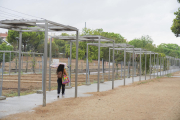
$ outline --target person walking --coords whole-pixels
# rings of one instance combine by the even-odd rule
[[[58,96],[57,94],[57,98],[59,98],[61,87],[62,85],[62,95],[66,94],[65,93],[65,84],[62,84],[62,79],[65,74],[67,77],[67,73],[65,69],[64,70],[64,65],[62,64],[60,64],[57,69],[56,74],[57,72],[57,84],[58,82],[57,92]]]

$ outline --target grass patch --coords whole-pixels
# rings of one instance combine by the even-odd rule
[[[148,83],[157,81],[160,82],[160,80],[157,80],[162,77],[159,77],[159,78],[148,80],[141,81],[139,82],[135,82],[134,85],[136,85],[147,84]]]
[[[170,73],[165,76],[169,77],[172,77],[172,73]]]
[[[4,96],[9,97],[11,97],[18,96],[18,92],[16,91],[12,91],[9,93],[5,93]],[[28,90],[26,91],[21,91],[20,94],[21,96],[35,93],[37,92],[33,90]]]

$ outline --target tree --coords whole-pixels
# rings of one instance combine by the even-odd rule
[[[172,32],[176,35],[174,36],[177,36],[177,38],[179,33],[180,35],[180,9],[179,7],[177,12],[174,12],[174,15],[176,15],[176,17],[173,21],[173,23],[171,27]],[[180,0],[177,0],[178,3],[180,3]]]
[[[156,51],[160,53],[163,53],[169,56],[176,57],[180,58],[180,46],[179,46],[176,44],[167,44],[163,43],[161,44],[157,47]]]
[[[41,40],[44,40],[44,32],[23,32],[22,35],[22,42],[23,48],[24,50],[22,51],[29,51],[30,49],[34,51],[36,51]],[[9,43],[11,43],[14,47],[19,45],[16,44],[18,44],[17,41],[19,41],[19,32],[11,30],[9,30],[8,33],[7,39]],[[27,47],[28,49],[25,48]]]
[[[176,17],[173,21],[173,23],[171,29],[173,33],[177,36],[179,33],[180,35],[180,8],[178,8],[178,11],[173,14],[177,16]]]
[[[0,37],[0,44],[4,43],[3,42],[3,38]]]

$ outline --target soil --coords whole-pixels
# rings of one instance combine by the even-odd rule
[[[71,98],[65,99],[61,99],[55,102],[47,104],[47,106],[45,107],[40,106],[34,109],[34,111],[21,113],[8,116],[2,120],[22,119],[31,120],[53,120],[57,119],[76,120],[103,120],[107,119],[118,120],[180,120],[180,82],[179,78],[169,78],[161,78],[138,82],[128,86],[119,87],[113,90],[103,92],[99,92],[93,93],[93,96],[87,97]]]
[[[42,87],[42,74],[32,74],[30,75],[22,75],[21,78],[21,92],[36,92],[36,91],[41,89]],[[16,92],[17,94],[18,86],[18,75],[4,75],[3,80],[3,86],[2,95],[7,97],[11,97],[17,95],[15,94],[11,94]],[[57,89],[57,76],[54,74],[52,74],[51,77],[51,89]],[[82,85],[86,80],[86,75],[78,75],[78,85]],[[92,83],[96,81],[97,81],[97,75],[90,75],[90,82]],[[49,76],[47,73],[47,80],[46,85],[47,91],[49,88]],[[71,86],[74,86],[75,82],[75,75],[72,75],[72,79]]]

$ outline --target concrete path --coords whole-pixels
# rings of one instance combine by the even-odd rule
[[[34,108],[40,105],[42,105],[43,99],[43,95],[34,93],[34,94],[27,95],[18,97],[9,97],[4,100],[0,101],[0,118],[4,117],[8,115],[23,112],[30,111]],[[49,103],[65,98],[71,98],[75,96],[75,89],[73,86],[73,88],[65,90],[65,95],[64,97],[60,96],[60,98],[57,98],[57,91],[55,90],[51,91],[47,91],[46,98],[46,102]],[[87,86],[86,85],[78,86],[78,97],[83,97],[90,96],[90,94],[85,94],[83,93],[92,92],[96,92],[97,90],[97,84],[98,83]],[[100,83],[100,91],[104,91],[111,90],[112,88],[112,81],[106,81],[108,82]],[[124,82],[124,80],[115,80],[114,83],[114,87],[122,86]],[[131,84],[132,82],[132,77],[130,78],[126,78],[126,85]],[[135,77],[134,76],[134,81],[139,81],[139,76]],[[145,77],[146,76],[141,76],[141,80],[145,80]],[[170,72],[175,72],[180,70],[178,69],[174,69],[174,70]],[[147,80],[150,79],[150,78],[149,74],[146,78]],[[151,76],[151,78],[155,78],[152,76]],[[160,75],[159,72],[158,75]]]

